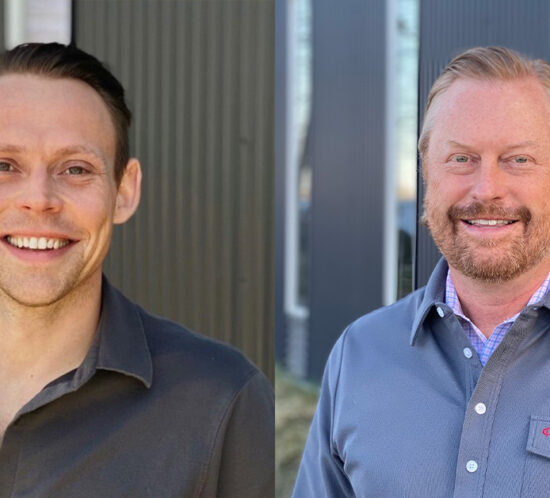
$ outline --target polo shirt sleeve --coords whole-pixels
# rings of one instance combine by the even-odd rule
[[[261,497],[269,498],[274,496],[274,397],[271,385],[265,376],[256,370],[236,395],[228,409],[218,433],[213,463],[210,467],[211,476],[206,480],[212,483],[217,481],[217,489],[211,494],[221,498],[256,498]],[[204,496],[211,495],[207,492]]]
[[[333,441],[333,426],[339,378],[342,359],[343,343],[345,336],[345,332],[337,342],[330,355],[324,372],[319,400],[303,455],[294,490],[293,498],[317,498],[321,497],[348,498],[354,497],[355,495],[343,468],[343,462]]]

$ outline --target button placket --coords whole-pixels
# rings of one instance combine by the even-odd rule
[[[481,374],[467,405],[459,452],[460,465],[457,469],[457,473],[455,485],[455,496],[462,498],[482,497],[483,482],[485,475],[485,466],[487,461],[491,422],[494,415],[493,410],[495,398],[498,392],[498,385],[493,375],[488,375],[489,371],[485,370]],[[467,357],[466,348],[470,351],[472,358],[477,358],[473,351],[473,347],[463,347],[463,355]],[[477,361],[473,364],[471,360],[466,363],[472,368],[478,368]]]

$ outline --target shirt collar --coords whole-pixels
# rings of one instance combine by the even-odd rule
[[[448,266],[444,258],[441,258],[432,273],[425,288],[423,297],[414,319],[410,337],[410,344],[414,345],[420,329],[432,309],[438,305],[443,304],[445,297],[445,285]]]
[[[414,345],[420,330],[429,314],[432,309],[438,306],[446,306],[445,301],[446,282],[448,270],[448,265],[444,258],[441,257],[427,283],[422,300],[414,319],[410,339],[410,344]],[[547,292],[550,286],[550,272],[542,286],[535,292],[528,304],[546,308],[550,310],[550,292]],[[544,295],[539,300],[535,299],[540,296],[544,291]]]
[[[449,270],[446,277],[446,285],[445,302],[457,316],[470,323],[476,333],[484,341],[486,340],[481,332],[477,327],[464,313],[459,299]],[[544,298],[550,286],[550,271],[543,282],[531,296],[526,306],[533,306]],[[500,325],[514,322],[520,313],[518,312],[513,316],[506,319]]]
[[[455,314],[461,316],[465,318],[461,305],[460,301],[458,297],[454,283],[451,276],[450,269],[447,272],[446,280],[445,301],[449,306]]]
[[[529,300],[528,305],[536,305],[543,306],[549,309],[550,301],[550,296],[548,296],[548,291],[550,287],[550,271],[545,280],[541,286],[537,290]]]
[[[98,347],[96,368],[111,371],[119,372],[136,378],[149,388],[152,382],[152,361],[142,321],[136,305],[132,303],[117,290],[103,276],[102,289],[102,308],[100,321],[98,327]]]

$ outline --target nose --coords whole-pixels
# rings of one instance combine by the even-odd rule
[[[17,207],[22,210],[40,213],[57,213],[61,208],[62,202],[58,194],[53,180],[47,172],[39,168],[28,175],[23,182],[22,188],[17,198]]]
[[[471,190],[471,194],[476,200],[483,201],[497,200],[504,197],[507,187],[507,180],[505,172],[500,168],[498,159],[486,159],[481,161],[477,174],[474,179],[474,184]]]

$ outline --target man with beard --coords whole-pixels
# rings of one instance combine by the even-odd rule
[[[114,289],[102,275],[102,264],[107,253],[114,224],[124,223],[133,215],[139,203],[141,174],[139,162],[128,153],[128,129],[130,118],[122,86],[96,58],[76,48],[53,43],[21,45],[0,56],[0,404],[0,497],[256,497],[273,495],[273,395],[267,379],[236,350],[146,312]]]
[[[471,48],[451,61],[434,83],[428,99],[419,145],[426,190],[424,219],[443,255],[426,286],[393,305],[368,314],[349,326],[335,346],[327,363],[320,398],[295,488],[295,497],[342,496],[403,497],[537,497],[550,495],[550,297],[547,293],[550,278],[550,66],[541,60],[531,60],[503,47]]]

